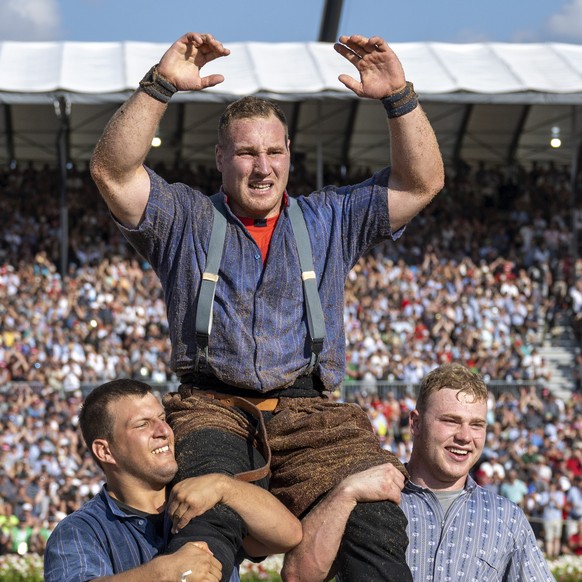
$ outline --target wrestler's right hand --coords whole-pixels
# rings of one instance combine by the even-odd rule
[[[214,86],[224,81],[223,74],[213,74],[202,77],[200,72],[203,66],[217,58],[230,55],[230,50],[226,48],[210,34],[189,32],[176,41],[166,52],[160,61],[158,68],[159,73],[174,85],[179,91],[197,91]]]
[[[186,582],[220,582],[222,573],[222,564],[215,558],[205,542],[187,542],[174,553],[161,556],[154,559],[150,564],[155,564],[159,581],[177,582],[181,580],[184,573],[190,571],[192,572],[186,576]]]
[[[393,464],[387,463],[372,467],[359,473],[351,475],[343,480],[338,487],[348,496],[357,502],[374,502],[388,500],[398,504],[400,503],[401,492],[405,484],[405,479],[402,473]]]

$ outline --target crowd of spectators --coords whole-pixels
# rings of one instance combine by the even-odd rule
[[[563,310],[580,308],[574,292],[581,285],[573,272],[570,223],[568,217],[569,177],[567,169],[533,167],[529,172],[503,172],[497,168],[458,171],[430,208],[417,217],[401,241],[378,246],[354,268],[347,282],[345,316],[347,335],[347,382],[355,380],[372,386],[381,380],[415,382],[437,363],[454,359],[480,371],[488,379],[549,381],[549,369],[538,351],[547,325]],[[68,172],[69,225],[67,273],[61,274],[60,209],[54,194],[58,190],[54,171],[27,167],[19,171],[0,170],[0,376],[0,381],[25,380],[73,389],[124,374],[155,382],[172,380],[164,303],[157,276],[124,242],[85,169]],[[186,172],[182,178],[203,188],[216,187],[217,175],[199,170]],[[334,171],[328,170],[328,181],[340,180]],[[160,170],[178,180],[177,171]]]
[[[529,169],[486,166],[457,168],[434,203],[409,226],[409,231],[396,243],[386,243],[373,249],[352,271],[346,284],[346,392],[334,396],[352,398],[366,408],[381,441],[394,444],[396,454],[406,461],[410,443],[405,419],[415,399],[411,391],[391,391],[385,387],[402,383],[412,386],[435,365],[455,360],[481,373],[488,382],[501,381],[527,387],[491,395],[489,444],[476,476],[487,486],[509,496],[526,487],[521,503],[536,525],[550,555],[570,549],[568,537],[580,540],[579,515],[560,530],[561,542],[551,544],[556,529],[543,527],[557,519],[554,504],[566,518],[580,497],[582,466],[580,385],[568,401],[553,396],[551,372],[539,351],[545,334],[557,317],[582,315],[582,263],[572,260],[570,169],[536,164]],[[169,367],[169,344],[164,303],[157,277],[123,240],[84,168],[70,168],[67,179],[68,225],[66,272],[62,273],[61,211],[56,170],[31,166],[0,169],[0,402],[2,429],[0,436],[0,501],[1,551],[38,550],[55,523],[97,490],[101,478],[76,431],[76,415],[85,390],[115,377],[133,377],[158,385],[162,391],[177,381]],[[162,175],[198,186],[211,194],[220,182],[217,173],[205,168],[158,169]],[[315,180],[305,168],[296,166],[289,193],[304,193]],[[326,168],[325,183],[346,181],[341,168]]]

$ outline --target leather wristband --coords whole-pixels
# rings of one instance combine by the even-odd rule
[[[155,64],[148,72],[140,82],[139,85],[144,92],[153,98],[163,103],[167,104],[173,95],[177,92],[177,88],[158,72],[158,64]]]
[[[406,82],[405,86],[401,89],[395,91],[381,100],[382,103],[386,111],[388,118],[394,118],[402,116],[414,110],[419,105],[418,97],[411,82]]]

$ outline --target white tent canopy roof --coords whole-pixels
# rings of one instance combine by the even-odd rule
[[[498,96],[494,101],[501,101],[503,94],[520,93],[547,93],[563,103],[579,103],[582,95],[582,46],[555,43],[533,44],[490,43],[484,44],[402,43],[392,45],[403,63],[408,78],[414,81],[417,91],[427,97],[462,92]],[[14,103],[25,93],[28,101],[53,92],[68,92],[73,103],[83,94],[102,98],[107,94],[132,91],[152,64],[158,61],[167,48],[165,44],[136,42],[36,42],[0,41],[0,94],[3,102]],[[208,64],[203,71],[208,74],[218,72],[225,75],[225,83],[204,92],[206,96],[188,95],[206,100],[212,95],[238,96],[261,93],[276,94],[288,99],[319,97],[322,92],[339,97],[352,94],[336,79],[340,73],[350,73],[351,66],[335,52],[330,43],[266,43],[248,42],[229,45],[231,55]]]
[[[548,159],[568,163],[577,147],[576,111],[582,104],[582,46],[555,43],[533,44],[484,43],[476,44],[404,43],[392,45],[402,62],[408,79],[413,82],[440,141],[445,159],[486,160],[494,161]],[[385,164],[387,147],[382,108],[372,101],[359,100],[336,79],[340,73],[356,73],[349,63],[334,51],[330,43],[230,43],[231,56],[208,63],[203,73],[223,73],[226,82],[202,92],[177,94],[159,130],[172,138],[172,150],[158,151],[157,156],[182,159],[199,163],[211,160],[216,122],[224,102],[243,95],[258,94],[282,101],[290,122],[296,151],[303,152],[308,160],[313,160],[316,150],[329,162],[376,166]],[[0,41],[0,103],[6,111],[0,119],[0,159],[54,160],[54,140],[61,121],[54,112],[54,102],[60,98],[69,110],[69,158],[86,161],[105,123],[117,105],[135,89],[146,71],[162,56],[168,44],[133,42],[107,43],[50,42],[35,43]],[[547,149],[551,127],[559,127],[565,147],[558,151]]]

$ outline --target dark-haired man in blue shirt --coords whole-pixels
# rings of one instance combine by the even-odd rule
[[[173,432],[166,422],[164,409],[147,384],[133,380],[115,380],[93,390],[83,403],[79,420],[84,439],[94,458],[105,473],[106,484],[98,494],[81,508],[62,520],[48,539],[44,560],[46,582],[67,582],[92,580],[102,578],[131,581],[174,582],[183,578],[190,582],[215,582],[221,579],[221,565],[203,542],[189,542],[172,554],[164,554],[171,530],[177,531],[191,519],[217,505],[224,510],[231,508],[242,516],[250,531],[244,547],[248,555],[259,556],[285,551],[300,541],[301,533],[300,523],[272,495],[254,485],[235,481],[228,476],[211,474],[183,481],[175,486],[167,503],[166,487],[176,473]],[[232,582],[239,580],[236,568],[229,577]]]

